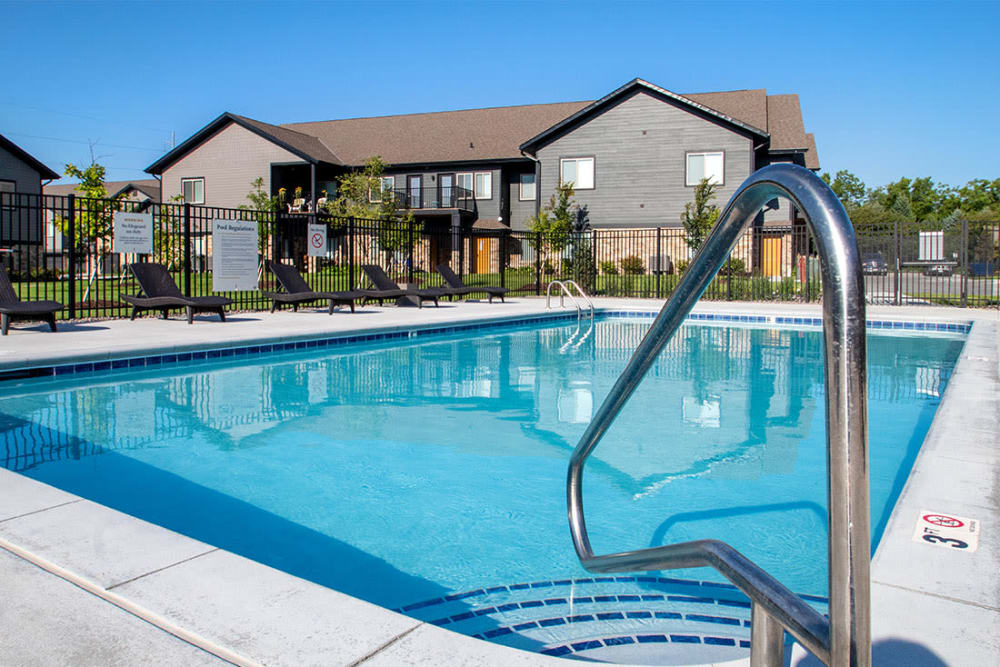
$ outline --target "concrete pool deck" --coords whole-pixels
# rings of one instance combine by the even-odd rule
[[[244,664],[566,664],[555,658],[516,650],[466,637],[349,597],[58,490],[0,468],[0,631],[0,664],[206,664],[223,660]],[[997,312],[942,308],[868,306],[868,318],[975,323],[934,421],[873,562],[872,583],[875,664],[990,664],[1000,652],[1000,524],[1000,362]],[[420,309],[362,307],[357,314],[316,312],[236,313],[224,324],[204,315],[190,326],[181,319],[61,323],[57,335],[23,323],[0,342],[0,371],[197,349],[252,345],[259,341],[304,339],[398,327],[435,326],[493,318],[545,315],[544,300],[531,298],[502,304],[458,303]],[[971,554],[912,541],[914,525],[922,509],[949,513],[981,521],[979,550]],[[695,312],[767,315],[801,314],[818,317],[815,304],[699,303]],[[649,300],[595,299],[597,307],[655,310],[663,303]],[[799,650],[792,662],[810,663]]]

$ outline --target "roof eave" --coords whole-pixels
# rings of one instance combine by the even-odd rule
[[[61,176],[15,143],[0,134],[0,146],[1,146],[19,158],[33,167],[40,175],[41,179],[59,179]]]

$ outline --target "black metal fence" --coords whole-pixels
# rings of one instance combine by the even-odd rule
[[[403,222],[121,200],[0,193],[0,256],[22,300],[54,299],[64,304],[63,318],[123,317],[131,313],[120,297],[138,291],[127,267],[133,261],[156,261],[168,266],[185,295],[212,294],[212,223],[216,219],[258,222],[259,287],[274,290],[273,278],[262,268],[265,258],[296,264],[316,290],[347,290],[362,282],[362,264],[382,265],[398,281],[427,287],[443,283],[434,267],[447,263],[471,285],[499,285],[511,289],[514,295],[542,295],[551,279],[574,279],[590,294],[623,297],[668,298],[693,255],[681,228],[594,229],[553,239],[529,232],[479,228],[432,221]],[[865,265],[868,301],[893,304],[929,303],[983,307],[1000,305],[1000,224],[962,221],[939,225],[900,223],[857,229],[859,245]],[[709,300],[815,302],[821,295],[819,263],[805,225],[749,228],[703,297]],[[154,227],[154,253],[138,256],[113,252],[112,221],[114,211],[151,213]],[[224,292],[240,311],[271,307],[259,291]],[[328,244],[312,257],[308,248],[308,224],[325,224]]]

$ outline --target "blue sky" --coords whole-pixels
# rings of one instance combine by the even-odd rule
[[[597,99],[637,76],[678,93],[755,88],[799,95],[807,131],[815,133],[823,171],[851,170],[872,187],[906,176],[931,176],[936,181],[958,186],[973,178],[1000,178],[1000,135],[995,120],[1000,109],[1000,2],[682,2],[276,2],[167,2],[118,3],[0,2],[4,31],[0,52],[4,74],[0,92],[0,132],[61,173],[66,162],[89,164],[91,141],[111,180],[143,177],[143,170],[169,147],[172,135],[180,142],[226,110],[274,123],[538,103]]]

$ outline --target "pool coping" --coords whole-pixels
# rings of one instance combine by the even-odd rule
[[[455,664],[566,664],[555,658],[480,641],[419,621],[317,585],[68,494],[0,468],[0,539],[93,582],[96,587],[117,594],[152,612],[165,617],[254,662],[282,663],[335,662],[345,664],[391,662],[407,655],[410,661]],[[943,441],[964,412],[955,387],[993,372],[993,401],[1000,397],[996,382],[997,326],[989,321],[993,313],[947,312],[929,320],[955,323],[974,321],[968,336],[978,341],[975,356],[964,351],[938,412],[940,416],[949,405],[949,422],[935,420],[913,469],[917,472],[934,442]],[[902,591],[900,582],[884,580],[883,570],[891,565],[881,545],[873,563],[873,600]],[[882,542],[908,539],[913,520],[898,513],[904,502],[901,494]],[[759,304],[723,307],[701,303],[694,313],[761,318]],[[903,492],[907,500],[918,503],[938,492],[922,474],[910,477]],[[815,319],[816,309],[784,307],[781,317],[792,316],[791,327],[796,317]],[[616,304],[623,311],[651,311],[660,304],[647,302],[639,304]],[[940,603],[941,595],[931,591],[918,592],[932,604]],[[132,554],[109,567],[107,553]],[[982,544],[983,558],[997,560],[997,551]],[[982,517],[988,532],[996,533],[993,515]],[[997,452],[995,447],[985,455],[996,465]],[[536,305],[536,320],[548,315]],[[177,558],[158,559],[150,557],[173,553]],[[874,623],[876,638],[880,637],[879,617]],[[137,549],[144,542],[155,546]],[[886,321],[906,321],[887,316]],[[483,323],[497,319],[482,317]]]

